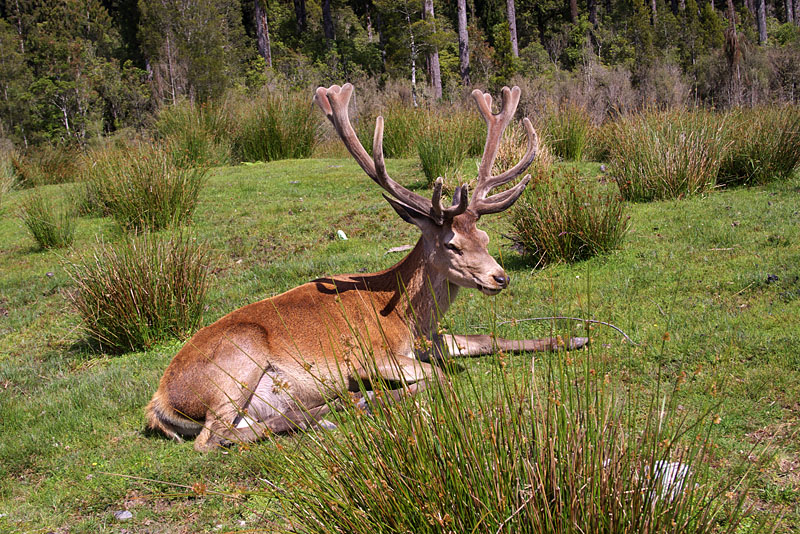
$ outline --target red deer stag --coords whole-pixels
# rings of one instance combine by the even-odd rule
[[[487,251],[488,235],[475,226],[480,216],[506,210],[521,195],[530,178],[529,174],[513,187],[491,196],[490,191],[521,175],[537,156],[538,137],[527,117],[522,121],[527,134],[527,150],[520,162],[509,170],[493,177],[491,171],[502,135],[514,115],[520,96],[519,88],[503,88],[502,110],[496,115],[491,112],[492,97],[477,90],[472,93],[489,130],[474,192],[469,200],[466,185],[454,189],[452,206],[442,205],[442,178],[435,183],[431,200],[402,187],[387,174],[382,149],[383,117],[377,117],[371,158],[360,143],[347,115],[353,85],[318,88],[314,97],[361,168],[389,194],[384,197],[404,221],[418,226],[423,234],[411,252],[395,266],[381,272],[321,278],[274,297],[242,307],[201,330],[173,357],[147,410],[149,426],[173,438],[197,435],[194,448],[203,452],[227,443],[255,441],[271,432],[287,431],[317,423],[330,409],[331,401],[377,378],[401,384],[395,395],[417,391],[431,375],[441,379],[440,370],[425,361],[436,355],[472,356],[490,353],[494,350],[515,351],[555,350],[559,346],[553,338],[514,341],[480,336],[437,335],[437,324],[461,288],[475,288],[487,295],[495,295],[509,285],[509,276]],[[579,348],[587,339],[574,338],[569,345]]]

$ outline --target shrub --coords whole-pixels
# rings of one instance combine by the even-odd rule
[[[200,191],[205,182],[206,168],[187,168],[184,163],[175,160],[175,151],[170,144],[163,147],[145,144],[126,149],[108,148],[94,152],[96,159],[85,171],[84,176],[86,198],[83,210],[110,214],[123,228],[136,232],[147,230],[157,230],[189,221],[196,206]]]
[[[209,250],[188,234],[179,232],[165,235],[146,233],[138,237],[129,236],[117,245],[101,245],[92,256],[65,267],[78,288],[69,298],[83,319],[83,326],[90,339],[105,350],[118,351],[144,349],[172,335],[181,335],[193,331],[201,321],[208,281]]]
[[[233,121],[223,103],[208,103],[200,105],[185,101],[163,108],[160,112],[156,126],[157,133],[168,141],[176,153],[176,158],[187,161],[187,165],[224,165],[231,162],[231,150],[230,133]]]
[[[640,432],[629,428],[632,420],[640,420],[641,400],[620,398],[616,384],[591,357],[574,363],[570,357],[549,359],[537,372],[510,372],[502,355],[492,377],[481,381],[457,380],[451,385],[430,387],[430,399],[415,399],[397,404],[374,402],[369,417],[348,401],[343,425],[338,432],[321,431],[291,446],[246,456],[259,461],[258,472],[271,473],[268,490],[289,517],[285,529],[312,533],[359,532],[493,532],[692,533],[735,532],[741,520],[744,493],[723,495],[733,484],[711,482],[705,455],[711,452],[709,417],[693,422],[676,415],[674,390],[665,404],[651,400]],[[385,385],[377,384],[379,398],[388,398]]]
[[[20,217],[33,238],[41,249],[68,247],[73,243],[75,230],[74,217],[62,207],[58,208],[44,197],[40,191],[33,190],[22,203]]]
[[[270,161],[282,159],[310,157],[316,144],[320,126],[320,115],[309,103],[308,98],[300,94],[284,95],[269,93],[256,100],[240,104],[237,114],[237,127],[234,138],[234,152],[241,161]]]
[[[761,184],[790,177],[800,164],[800,107],[779,107],[757,108],[745,111],[734,111],[728,123],[730,146],[726,152],[719,172],[718,183],[729,186]]]
[[[26,187],[34,187],[39,185],[60,184],[74,181],[79,176],[79,169],[78,162],[80,158],[80,152],[74,148],[63,146],[42,145],[27,154],[15,153],[11,154],[11,164],[21,186]]]
[[[581,161],[584,156],[584,151],[592,128],[591,119],[586,111],[576,106],[569,105],[547,115],[545,123],[545,133],[547,137],[547,141],[554,155],[565,160]]]
[[[714,186],[726,147],[724,131],[725,123],[706,112],[671,111],[667,112],[648,112],[627,117],[613,123],[609,133],[614,142],[609,145],[610,172],[616,181],[625,200],[644,201],[681,197],[706,191]]]
[[[511,210],[512,238],[535,263],[547,264],[561,261],[570,262],[579,261],[618,248],[628,228],[629,217],[625,214],[624,203],[615,187],[580,179],[574,171],[559,181],[551,174],[545,175],[528,187]]]

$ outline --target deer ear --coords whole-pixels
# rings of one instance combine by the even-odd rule
[[[423,229],[433,222],[428,215],[424,214],[417,210],[386,195],[383,195],[399,216],[406,222],[417,226]]]

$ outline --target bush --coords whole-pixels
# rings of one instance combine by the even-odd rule
[[[566,358],[545,359],[542,370],[522,369],[514,375],[502,354],[491,378],[475,382],[467,379],[429,388],[430,397],[393,404],[374,402],[369,418],[347,399],[343,426],[336,432],[321,431],[291,446],[252,452],[247,457],[258,461],[257,472],[271,474],[267,492],[278,501],[287,516],[285,529],[310,533],[361,532],[493,532],[692,533],[735,532],[742,518],[743,491],[728,498],[722,494],[734,484],[711,482],[706,454],[710,454],[710,417],[693,422],[677,416],[674,391],[663,404],[650,399],[649,409],[638,399],[622,399],[611,373],[588,355],[584,361],[573,362],[568,353]],[[641,432],[629,428],[632,421],[641,421],[641,408],[645,413]],[[375,384],[378,398],[388,398],[385,385]]]
[[[77,291],[69,297],[83,320],[83,326],[90,339],[103,349],[117,352],[147,348],[171,335],[181,335],[193,331],[201,321],[208,281],[207,276],[209,260],[209,250],[186,233],[174,233],[161,236],[147,233],[137,237],[126,237],[124,241],[115,246],[101,245],[90,258],[66,266],[68,273],[77,286]]]
[[[218,103],[210,103],[199,105],[185,101],[162,109],[158,118],[156,129],[160,136],[166,139],[176,152],[176,158],[187,161],[187,165],[223,165],[231,163],[231,145],[230,138],[233,121],[225,105]]]
[[[624,202],[614,187],[579,179],[577,173],[573,172],[559,181],[552,175],[545,175],[528,187],[511,210],[512,238],[535,263],[547,264],[561,261],[570,262],[579,261],[618,248],[628,228],[629,217],[625,215]]]
[[[613,123],[608,134],[614,140],[609,146],[610,172],[616,181],[624,198],[633,201],[646,201],[682,197],[706,191],[714,187],[726,148],[725,133],[725,123],[706,111],[671,111],[667,112],[647,112],[627,117]]]
[[[26,155],[19,153],[11,153],[11,164],[21,186],[26,187],[34,187],[39,185],[60,184],[74,181],[79,176],[79,169],[78,162],[80,158],[80,152],[73,148],[48,145],[42,145]]]
[[[568,105],[548,115],[545,122],[545,132],[548,144],[554,155],[564,160],[581,161],[584,156],[584,151],[592,128],[591,119],[586,111],[576,106]]]
[[[184,163],[175,160],[175,151],[170,144],[163,147],[143,144],[125,149],[107,148],[93,153],[94,161],[84,172],[85,202],[82,212],[109,213],[121,227],[132,231],[157,230],[188,222],[194,211],[207,174],[205,168],[187,168]]]
[[[256,100],[240,104],[237,114],[237,127],[234,138],[234,152],[241,161],[269,161],[294,158],[306,158],[310,157],[317,142],[321,120],[320,114],[310,105],[307,96],[297,94],[283,95],[269,93]]]
[[[761,184],[790,177],[800,164],[800,108],[794,106],[780,108],[776,107],[762,108],[731,112],[732,117],[728,121],[728,127],[730,146],[726,152],[719,172],[718,183],[728,186]]]
[[[40,191],[33,190],[22,203],[20,217],[33,238],[41,249],[61,248],[71,246],[74,240],[75,226],[73,216],[62,207],[58,208],[46,199]]]

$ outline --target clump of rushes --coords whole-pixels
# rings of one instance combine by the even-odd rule
[[[733,111],[728,121],[728,130],[731,143],[725,154],[719,173],[718,183],[728,186],[763,184],[775,180],[781,180],[790,177],[800,164],[800,108],[795,105],[785,107],[767,107]]]
[[[39,185],[58,184],[74,181],[80,172],[77,163],[79,159],[79,151],[73,147],[63,146],[41,145],[27,154],[14,152],[11,157],[11,161],[15,175],[22,187],[34,187]]]
[[[306,98],[296,94],[286,95],[268,93],[253,101],[240,104],[237,113],[237,128],[234,135],[234,152],[241,161],[269,161],[294,158],[306,158],[310,157],[317,142],[320,126],[320,118]]]
[[[1,201],[3,196],[14,188],[17,182],[16,174],[14,168],[11,157],[11,152],[7,153],[0,151],[0,199]]]
[[[583,532],[602,533],[733,533],[741,523],[744,493],[725,494],[733,485],[711,480],[705,455],[711,451],[709,413],[693,422],[677,415],[674,389],[662,406],[660,390],[650,399],[625,398],[612,373],[586,351],[581,355],[549,359],[540,367],[514,370],[501,354],[490,378],[477,382],[461,378],[448,385],[431,384],[428,396],[394,404],[374,402],[369,417],[347,400],[340,431],[321,431],[276,454],[273,449],[247,456],[258,462],[259,473],[279,473],[266,489],[285,509],[287,531],[315,533],[358,532],[507,532],[522,533]],[[378,398],[390,398],[385,385],[375,383]],[[639,430],[631,428],[634,419],[644,426]]]
[[[443,177],[449,186],[460,169],[467,156],[469,148],[469,140],[464,129],[460,128],[458,122],[447,117],[436,115],[431,115],[417,140],[417,151],[423,172],[429,187],[439,176]]]
[[[73,215],[63,207],[58,207],[45,198],[39,190],[32,190],[22,203],[20,217],[33,238],[41,249],[61,248],[71,246],[74,240],[75,228],[75,221]]]
[[[383,151],[386,158],[412,157],[417,151],[417,143],[429,120],[429,113],[421,109],[408,106],[398,103],[394,103],[389,105],[379,113],[384,119]],[[355,126],[358,137],[361,143],[370,154],[372,153],[373,136],[377,114],[373,116],[360,116]]]
[[[233,121],[225,105],[220,103],[195,104],[186,100],[173,105],[164,107],[159,114],[156,129],[160,136],[168,141],[176,153],[176,157],[194,165],[223,165],[231,162],[231,150],[230,133]]]
[[[527,135],[519,123],[512,123],[506,130],[500,143],[492,170],[492,174],[500,174],[517,164],[527,151]],[[538,136],[539,144],[536,157],[526,172],[535,177],[539,177],[550,171],[554,162],[552,153],[541,136]]]
[[[205,168],[187,167],[185,161],[176,161],[174,148],[169,144],[159,147],[149,144],[143,144],[123,150],[112,148],[97,152],[98,157],[86,170],[84,175],[87,203],[86,209],[110,214],[119,225],[128,230],[139,232],[146,230],[157,230],[184,223],[189,221],[196,207],[200,191],[205,182],[207,173]]]
[[[619,247],[628,229],[629,217],[626,213],[624,202],[614,184],[602,184],[592,179],[581,179],[574,170],[559,178],[552,173],[541,175],[539,179],[528,187],[511,211],[512,238],[528,257],[536,264],[580,261]]]
[[[706,191],[714,187],[727,145],[725,138],[725,122],[704,111],[667,111],[663,112],[646,112],[621,119],[613,123],[608,134],[613,141],[609,146],[610,172],[616,181],[625,200],[638,201],[678,198]]]
[[[591,119],[585,110],[575,105],[567,105],[548,114],[545,123],[545,133],[548,144],[555,156],[565,160],[580,161],[584,158],[584,152],[592,128]]]
[[[179,336],[195,330],[201,320],[208,283],[209,249],[187,233],[178,232],[162,235],[147,233],[137,236],[126,236],[122,242],[114,245],[101,244],[92,256],[65,266],[78,290],[69,296],[83,320],[83,326],[90,339],[102,349],[114,352],[143,349],[174,335]]]

